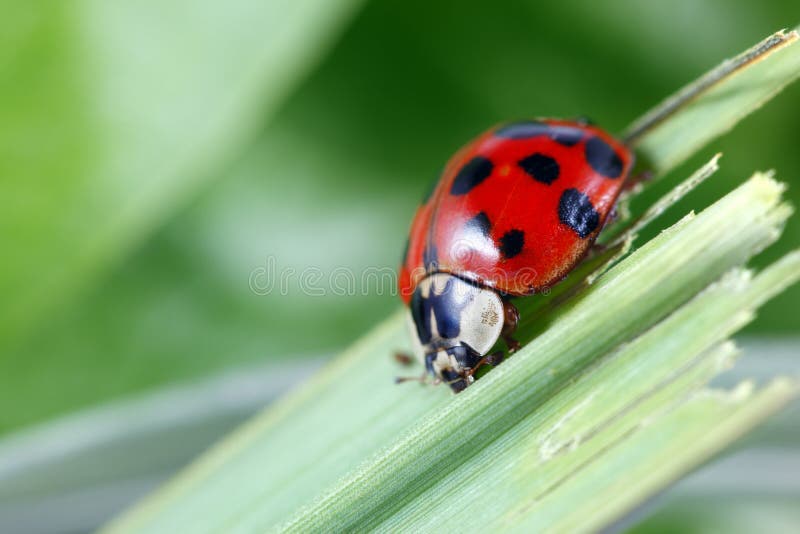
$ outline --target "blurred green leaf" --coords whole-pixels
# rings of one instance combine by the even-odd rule
[[[135,500],[165,481],[173,472],[206,449],[217,439],[319,367],[320,361],[306,360],[293,365],[274,364],[251,366],[208,379],[166,388],[96,407],[18,432],[0,441],[0,532],[90,532]]]
[[[729,534],[749,534],[755,532],[768,532],[772,534],[794,534],[800,521],[800,511],[797,506],[798,495],[751,494],[746,493],[742,495],[704,495],[690,494],[665,504],[667,508],[627,531],[631,534],[657,534],[667,532],[679,532],[687,534],[699,534],[713,532],[725,532]]]
[[[237,151],[328,46],[332,38],[360,2],[353,0],[326,1],[308,0],[209,2],[170,1],[118,2],[87,0],[73,3],[15,4],[4,11],[6,65],[1,89],[0,159],[4,164],[1,194],[9,209],[0,210],[0,232],[10,240],[4,245],[15,252],[4,261],[0,275],[0,349],[7,349],[65,299],[88,286],[177,209]]]
[[[188,201],[251,137],[326,49],[360,2],[356,0],[305,0],[210,2],[169,1],[119,2],[87,0],[73,3],[16,4],[3,11],[5,66],[0,84],[0,173],[5,177],[0,184],[0,230],[7,252],[0,268],[0,380],[9,383],[0,385],[0,432],[41,412],[39,404],[64,407],[103,397],[103,391],[119,391],[116,381],[140,382],[136,375],[118,379],[121,360],[111,355],[59,340],[45,347],[22,343],[26,337],[81,316],[68,303],[83,290],[97,288],[105,273]],[[98,314],[84,324],[93,346],[115,332],[104,325],[111,322],[128,332],[130,313],[144,294],[142,285],[131,291],[120,283],[103,288],[112,299],[111,310],[101,306],[85,312]],[[49,396],[58,389],[69,391],[71,380],[81,383],[80,364],[91,365],[88,355],[100,362],[91,375],[105,377],[94,390],[78,386],[75,394]],[[187,310],[170,310],[169,297],[162,286],[159,300],[165,316],[177,323]],[[76,329],[67,326],[67,337]]]

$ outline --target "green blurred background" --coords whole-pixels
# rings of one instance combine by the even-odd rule
[[[0,526],[6,512],[18,528],[49,530],[20,511],[44,498],[57,501],[76,486],[153,475],[124,495],[131,500],[222,433],[399,307],[397,298],[374,291],[345,296],[304,294],[295,279],[285,294],[258,295],[250,289],[250,276],[273,257],[278,269],[362,270],[396,266],[414,207],[449,155],[468,139],[498,121],[531,116],[587,117],[617,133],[656,102],[719,62],[800,19],[797,1],[747,2],[740,0],[502,2],[313,0],[133,1],[86,0],[69,2],[4,2],[0,24],[0,296]],[[800,85],[795,85],[653,189],[661,192],[717,151],[723,151],[722,170],[666,217],[664,224],[721,196],[756,170],[773,168],[790,186],[788,197],[800,205],[800,153],[797,149]],[[126,438],[126,446],[66,468],[47,463],[47,436],[69,439],[81,427],[88,437],[120,422],[123,413],[149,430]],[[799,286],[771,302],[745,333],[770,342],[781,365],[796,373]],[[126,503],[119,498],[59,530],[83,530]],[[781,241],[763,256],[774,258],[800,243],[800,218],[794,217]],[[2,452],[18,452],[22,445],[46,450],[27,459],[27,472]],[[153,447],[147,417],[175,412],[157,433],[161,446]],[[252,394],[244,400],[228,399],[230,379]],[[777,444],[797,447],[797,435],[781,427]],[[202,412],[205,405],[230,407],[225,417]],[[181,417],[192,419],[191,431],[179,432]],[[202,407],[183,413],[184,402]],[[155,460],[142,459],[151,446]]]

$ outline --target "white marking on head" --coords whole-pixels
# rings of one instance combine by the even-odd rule
[[[417,338],[415,348],[421,348],[423,354],[444,346],[454,346],[465,343],[481,355],[487,354],[499,337],[503,326],[503,303],[496,291],[491,289],[478,287],[450,274],[436,273],[421,281],[417,290],[424,301],[429,301],[432,297],[437,300],[437,305],[431,305],[430,317],[421,317],[420,320],[427,320],[427,324],[421,326],[431,332],[431,339],[427,347],[422,347]],[[457,324],[455,337],[447,337],[445,332],[440,332],[440,320],[442,325],[449,325],[452,330],[453,323]],[[409,312],[409,325],[414,337],[417,337],[417,328]],[[437,318],[437,313],[443,316]]]

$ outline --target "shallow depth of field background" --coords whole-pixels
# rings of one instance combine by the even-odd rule
[[[0,34],[0,530],[81,531],[100,523],[159,483],[216,439],[400,306],[389,284],[382,288],[363,272],[396,267],[415,206],[452,152],[494,122],[535,116],[586,117],[616,133],[662,98],[718,63],[773,32],[800,22],[796,1],[558,2],[331,1],[307,13],[289,0],[265,9],[250,1],[84,2],[4,5]],[[639,529],[756,527],[774,531],[798,528],[800,412],[795,406],[738,447],[747,451],[729,457],[638,512],[624,527],[649,517]],[[800,85],[795,85],[655,188],[657,195],[717,151],[724,152],[721,171],[663,219],[664,225],[692,209],[701,209],[757,170],[773,168],[790,186],[788,197],[800,206]],[[800,372],[800,286],[772,301],[743,335],[745,345],[764,357],[743,360],[741,373]],[[782,240],[761,258],[774,258],[800,243],[800,217],[793,218]],[[272,61],[257,61],[265,46],[284,46]]]

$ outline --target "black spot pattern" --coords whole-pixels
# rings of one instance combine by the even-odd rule
[[[557,161],[553,158],[540,153],[535,153],[520,160],[518,164],[522,169],[536,181],[549,185],[553,183],[558,178],[560,170]]]
[[[574,188],[571,188],[564,191],[560,200],[558,210],[559,220],[577,233],[581,238],[585,238],[598,228],[600,217],[587,195]]]
[[[496,136],[509,139],[525,139],[537,136],[548,134],[550,129],[548,124],[537,121],[521,121],[506,125],[498,129],[495,133]]]
[[[610,145],[598,137],[592,137],[585,143],[585,157],[590,166],[598,173],[608,178],[617,178],[621,175],[623,167],[623,163],[621,159]]]
[[[468,233],[476,232],[483,236],[487,236],[491,229],[491,224],[485,212],[480,212],[466,222],[466,228]]]
[[[550,135],[551,139],[565,146],[572,146],[578,143],[583,138],[584,132],[578,128],[558,125],[560,126],[554,126]]]
[[[502,127],[495,131],[495,135],[502,138],[518,140],[523,139],[527,139],[539,136],[548,136],[554,141],[565,146],[572,146],[578,143],[583,137],[584,133],[582,129],[574,127],[562,125],[551,125],[537,121],[519,121],[521,122],[512,123]]]
[[[476,156],[463,166],[458,172],[452,184],[450,192],[454,195],[463,195],[468,193],[475,187],[489,177],[494,167],[490,160],[481,156]]]
[[[523,230],[513,229],[505,233],[500,239],[500,251],[504,258],[509,259],[517,256],[522,251],[524,244],[524,234]]]

